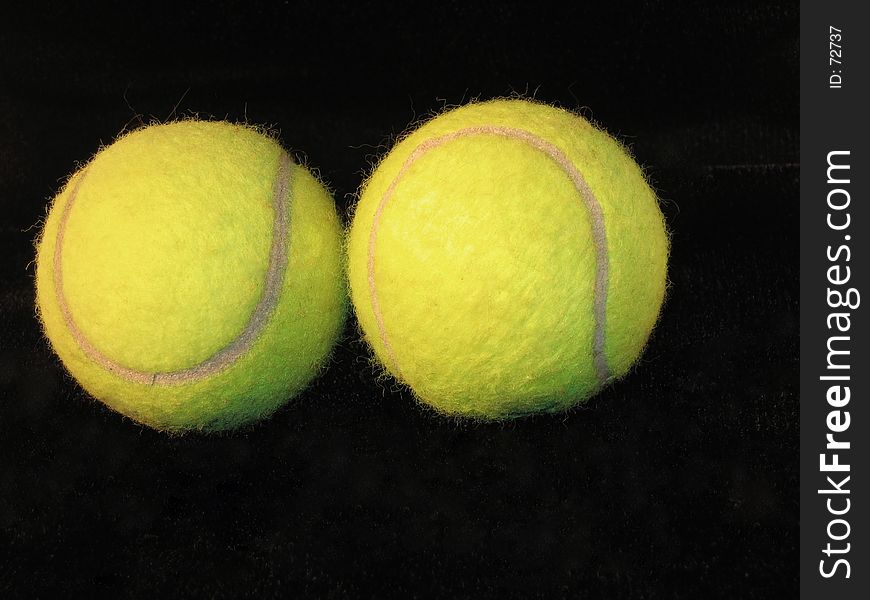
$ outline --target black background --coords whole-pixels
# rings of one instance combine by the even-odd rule
[[[798,586],[798,13],[796,3],[580,3],[559,7],[460,2],[381,8],[308,2],[259,5],[218,1],[190,7],[133,2],[85,13],[77,4],[0,8],[0,424],[0,594],[5,598],[87,595],[124,597],[475,597],[744,598],[795,597]],[[46,205],[68,173],[126,126],[192,114],[268,125],[330,185],[345,218],[365,171],[409,124],[449,105],[518,93],[581,111],[630,145],[658,191],[673,238],[669,298],[640,368],[590,402],[566,414],[484,425],[441,418],[417,406],[409,394],[377,379],[351,322],[330,368],[310,389],[263,423],[227,435],[171,437],[137,425],[94,402],[69,378],[41,335],[33,306],[33,241]]]

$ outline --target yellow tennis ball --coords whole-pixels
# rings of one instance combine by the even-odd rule
[[[346,304],[342,270],[341,228],[330,193],[304,168],[294,163],[274,140],[250,128],[225,122],[183,121],[143,128],[121,137],[73,175],[53,202],[38,243],[36,285],[38,310],[46,336],[70,373],[97,399],[137,421],[163,430],[225,430],[266,416],[307,385],[320,370],[342,328]]]
[[[559,411],[587,398],[614,379],[624,375],[640,355],[657,320],[665,291],[669,240],[657,200],[636,163],[618,142],[574,113],[526,100],[498,100],[467,105],[436,117],[400,141],[364,184],[349,233],[348,264],[351,296],[362,332],[385,368],[426,403],[443,412],[488,419],[504,418],[540,411]]]

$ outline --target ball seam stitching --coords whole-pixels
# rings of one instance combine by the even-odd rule
[[[150,385],[191,383],[215,374],[231,366],[252,347],[268,323],[279,301],[289,257],[289,249],[291,240],[290,207],[292,200],[292,181],[291,172],[293,163],[288,154],[282,150],[273,187],[271,202],[274,214],[269,260],[262,293],[242,332],[228,344],[203,361],[193,366],[173,371],[149,372],[129,368],[109,358],[97,349],[77,325],[65,297],[62,274],[63,244],[67,223],[81,186],[87,176],[89,167],[85,168],[74,185],[61,217],[56,238],[53,259],[53,278],[57,302],[66,326],[83,353],[101,367],[128,381]]]
[[[593,291],[593,314],[595,326],[593,336],[593,365],[598,385],[602,386],[612,377],[605,353],[606,334],[605,329],[609,262],[607,252],[607,238],[604,215],[600,203],[581,173],[560,148],[524,129],[502,126],[474,126],[464,128],[424,141],[416,147],[406,159],[384,193],[376,209],[368,239],[367,277],[371,305],[381,341],[398,379],[404,379],[388,335],[378,297],[375,279],[375,252],[377,236],[384,210],[394,194],[397,186],[416,160],[432,150],[454,140],[475,135],[493,135],[520,140],[545,154],[567,174],[581,198],[590,217],[593,241],[596,257],[596,273]]]

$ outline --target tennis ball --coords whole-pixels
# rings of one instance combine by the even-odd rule
[[[153,428],[176,431],[228,429],[266,416],[307,385],[321,368],[342,328],[346,307],[340,225],[331,195],[306,169],[294,163],[274,140],[244,125],[189,120],[138,129],[102,150],[72,177],[54,200],[37,245],[36,289],[38,312],[47,338],[67,369],[89,393],[113,409]]]
[[[665,292],[669,240],[657,200],[636,163],[618,142],[576,114],[526,100],[497,100],[467,105],[438,116],[403,138],[376,168],[362,189],[348,238],[348,273],[351,296],[362,333],[387,371],[412,389],[418,398],[441,412],[485,419],[501,419],[541,411],[557,412],[589,397],[611,381],[625,374],[641,353],[656,322]]]

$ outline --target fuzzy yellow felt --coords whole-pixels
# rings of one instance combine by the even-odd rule
[[[73,175],[53,203],[37,245],[37,305],[46,336],[69,371],[89,393],[125,415],[156,428],[170,430],[223,430],[266,416],[307,385],[323,365],[342,327],[346,309],[341,253],[341,229],[331,195],[305,168],[295,164],[274,140],[248,127],[224,122],[184,121],[142,128],[120,138]]]
[[[665,291],[669,240],[657,200],[636,163],[618,142],[574,113],[526,100],[497,100],[464,106],[440,115],[409,134],[382,160],[362,189],[348,238],[348,270],[352,300],[363,334],[386,369],[425,402],[442,412],[491,419],[564,409],[591,396],[605,384],[625,374],[640,355],[657,320]]]

